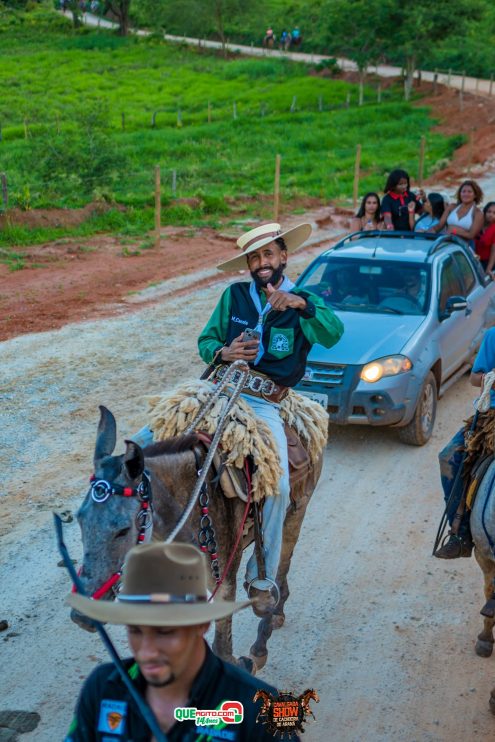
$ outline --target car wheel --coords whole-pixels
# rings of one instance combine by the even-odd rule
[[[431,370],[426,377],[421,390],[414,415],[410,423],[399,430],[399,436],[401,441],[409,445],[421,446],[427,443],[431,436],[433,431],[436,416],[437,398],[437,387],[436,380]]]

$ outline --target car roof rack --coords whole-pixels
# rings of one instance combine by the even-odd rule
[[[464,248],[468,248],[468,241],[456,235],[448,234],[444,234],[439,236],[437,240],[432,244],[428,250],[427,257],[433,254],[443,247],[446,247],[453,244],[456,244]]]
[[[332,251],[345,247],[351,247],[353,241],[357,248],[356,237],[363,238],[376,238],[378,237],[387,239],[394,238],[420,240],[426,240],[432,242],[424,257],[428,257],[443,247],[455,244],[465,248],[467,247],[467,241],[458,236],[450,234],[445,234],[439,235],[435,233],[403,231],[387,230],[368,230],[366,231],[357,231],[349,234],[336,244],[332,249]]]
[[[349,242],[354,241],[356,237],[365,238],[372,238],[381,237],[386,239],[393,238],[427,240],[437,240],[437,235],[433,233],[389,230],[367,230],[365,231],[357,231],[349,234],[336,244],[332,250],[335,250],[345,246],[349,247]]]

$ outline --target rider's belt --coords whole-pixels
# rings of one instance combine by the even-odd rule
[[[265,374],[249,372],[243,389],[243,393],[257,397],[273,403],[278,403],[286,397],[290,388],[277,384]],[[213,376],[213,380],[221,380],[229,367],[228,365],[219,365],[215,371]],[[242,372],[237,370],[230,378],[229,382],[233,385],[239,381]]]

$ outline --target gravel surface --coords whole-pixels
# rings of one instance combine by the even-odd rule
[[[483,602],[481,575],[473,559],[444,564],[429,557],[441,509],[436,453],[469,412],[472,390],[464,378],[441,400],[434,438],[425,448],[410,448],[399,443],[394,432],[364,428],[334,429],[327,449],[323,475],[310,505],[290,577],[291,594],[285,627],[273,635],[263,677],[283,689],[317,688],[321,701],[313,706],[317,723],[308,723],[305,740],[352,742],[408,741],[494,738],[495,722],[487,707],[494,675],[493,661],[475,657],[473,645],[482,622],[478,613]],[[158,303],[124,316],[67,326],[59,331],[28,335],[0,344],[3,489],[0,495],[1,554],[0,558],[1,618],[10,624],[2,634],[1,710],[22,709],[41,714],[40,725],[21,739],[50,742],[63,739],[82,678],[106,656],[97,637],[84,633],[71,622],[63,601],[70,584],[55,549],[51,510],[77,510],[90,475],[99,403],[112,409],[118,422],[118,451],[124,438],[144,424],[146,394],[170,387],[180,379],[197,375],[203,369],[196,353],[196,337],[219,296],[219,284],[177,298],[162,296]],[[247,611],[234,618],[235,652],[246,652],[255,636],[256,618]],[[77,523],[64,527],[71,555],[80,560],[81,550]],[[122,632],[112,628],[117,645],[125,652]]]

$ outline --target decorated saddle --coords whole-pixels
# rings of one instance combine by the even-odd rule
[[[259,501],[277,493],[281,470],[276,445],[269,427],[255,415],[251,407],[243,399],[238,399],[232,409],[220,441],[220,448],[215,455],[214,466],[220,477],[220,483],[226,496],[246,498],[245,489],[238,473],[243,469],[245,459],[250,457],[254,463],[252,482],[253,501]],[[285,425],[288,447],[291,488],[304,477],[318,459],[327,440],[328,415],[321,405],[291,390],[280,404],[280,413]],[[210,397],[215,388],[211,382],[195,380],[179,386],[170,393],[148,397],[149,411],[148,422],[156,441],[183,434]],[[214,434],[229,398],[221,394],[200,424],[199,438],[207,445]]]

